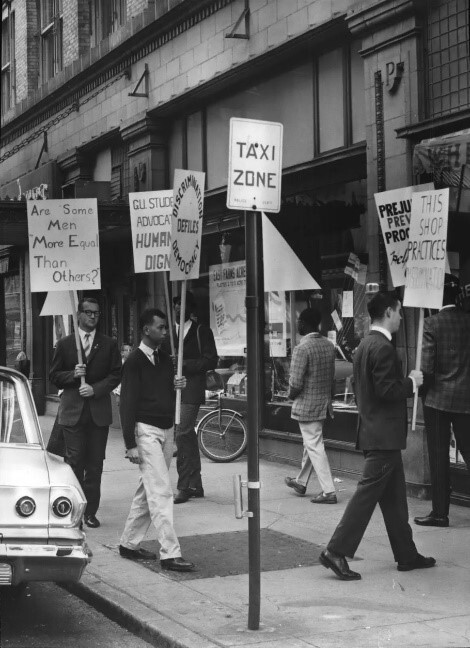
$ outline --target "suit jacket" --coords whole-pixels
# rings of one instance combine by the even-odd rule
[[[213,334],[211,329],[205,325],[199,324],[193,321],[184,339],[183,346],[183,374],[187,380],[186,388],[182,391],[181,402],[187,404],[202,404],[205,400],[206,372],[216,368],[218,361],[217,351]],[[170,349],[169,340],[166,339],[162,347],[167,353],[171,353]],[[177,342],[176,328],[173,332],[175,341]],[[201,349],[199,348],[198,335],[198,329]]]
[[[335,348],[333,344],[318,333],[311,333],[304,336],[300,343],[295,347],[292,355],[289,384],[289,396],[294,399],[291,415],[293,419],[306,422],[324,420],[329,412],[332,416],[332,391],[334,382],[335,364]]]
[[[459,413],[470,413],[470,314],[455,308],[447,308],[425,319],[423,333],[422,360],[422,369],[425,381],[425,405],[443,411]]]
[[[118,346],[115,340],[96,331],[92,348],[86,362],[86,372],[85,381],[94,388],[94,397],[85,399],[79,395],[80,379],[74,377],[75,366],[78,362],[78,357],[74,335],[67,336],[58,341],[53,357],[49,377],[50,381],[58,388],[64,390],[61,396],[58,414],[58,423],[62,425],[76,425],[81,415],[85,401],[88,401],[92,418],[95,424],[99,426],[108,426],[112,421],[112,414],[110,393],[120,382],[122,364]],[[83,351],[83,357],[85,362],[85,355]]]
[[[399,357],[392,343],[380,331],[372,331],[361,342],[353,358],[354,389],[359,413],[356,447],[363,450],[397,450],[406,448],[407,424],[407,399],[413,395],[413,381],[409,378],[404,378]]]

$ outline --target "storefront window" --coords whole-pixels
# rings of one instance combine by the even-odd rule
[[[17,355],[22,349],[21,307],[20,274],[8,275],[3,277],[3,293],[4,299],[5,329],[6,366],[14,368]]]

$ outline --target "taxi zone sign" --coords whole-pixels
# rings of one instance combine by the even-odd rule
[[[279,123],[237,118],[230,118],[230,138],[229,169],[227,195],[227,208],[232,209],[260,211],[278,213],[280,209],[281,197],[283,125]]]

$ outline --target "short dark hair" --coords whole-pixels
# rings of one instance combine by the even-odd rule
[[[301,312],[299,316],[299,320],[310,326],[312,329],[317,330],[321,322],[322,315],[319,309],[313,308],[306,308]]]
[[[450,305],[456,304],[457,297],[459,293],[460,282],[457,276],[445,273],[445,277],[443,295],[443,305]]]
[[[187,291],[186,294],[186,304],[189,306],[193,307],[197,304],[196,303],[193,293],[191,291]],[[173,299],[173,305],[181,303],[181,295],[176,295]]]
[[[383,319],[388,308],[395,310],[399,302],[399,300],[395,293],[389,292],[377,292],[374,296],[368,303],[367,308],[372,321]]]
[[[84,297],[79,300],[77,308],[78,312],[83,312],[83,305],[85,302],[90,303],[92,303],[98,306],[99,306],[99,303],[97,299],[93,297]]]
[[[140,330],[143,331],[144,327],[152,324],[155,316],[165,320],[167,319],[166,315],[160,310],[156,308],[146,308],[140,316],[139,321]]]

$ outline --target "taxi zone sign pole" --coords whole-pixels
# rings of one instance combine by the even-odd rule
[[[230,122],[229,167],[227,194],[227,208],[245,211],[247,349],[247,403],[248,443],[247,449],[248,463],[248,500],[249,574],[249,596],[248,629],[259,630],[260,608],[260,499],[258,427],[261,419],[263,366],[264,298],[262,267],[261,226],[260,211],[278,213],[280,209],[282,166],[282,145],[283,125],[278,123],[232,118]]]

